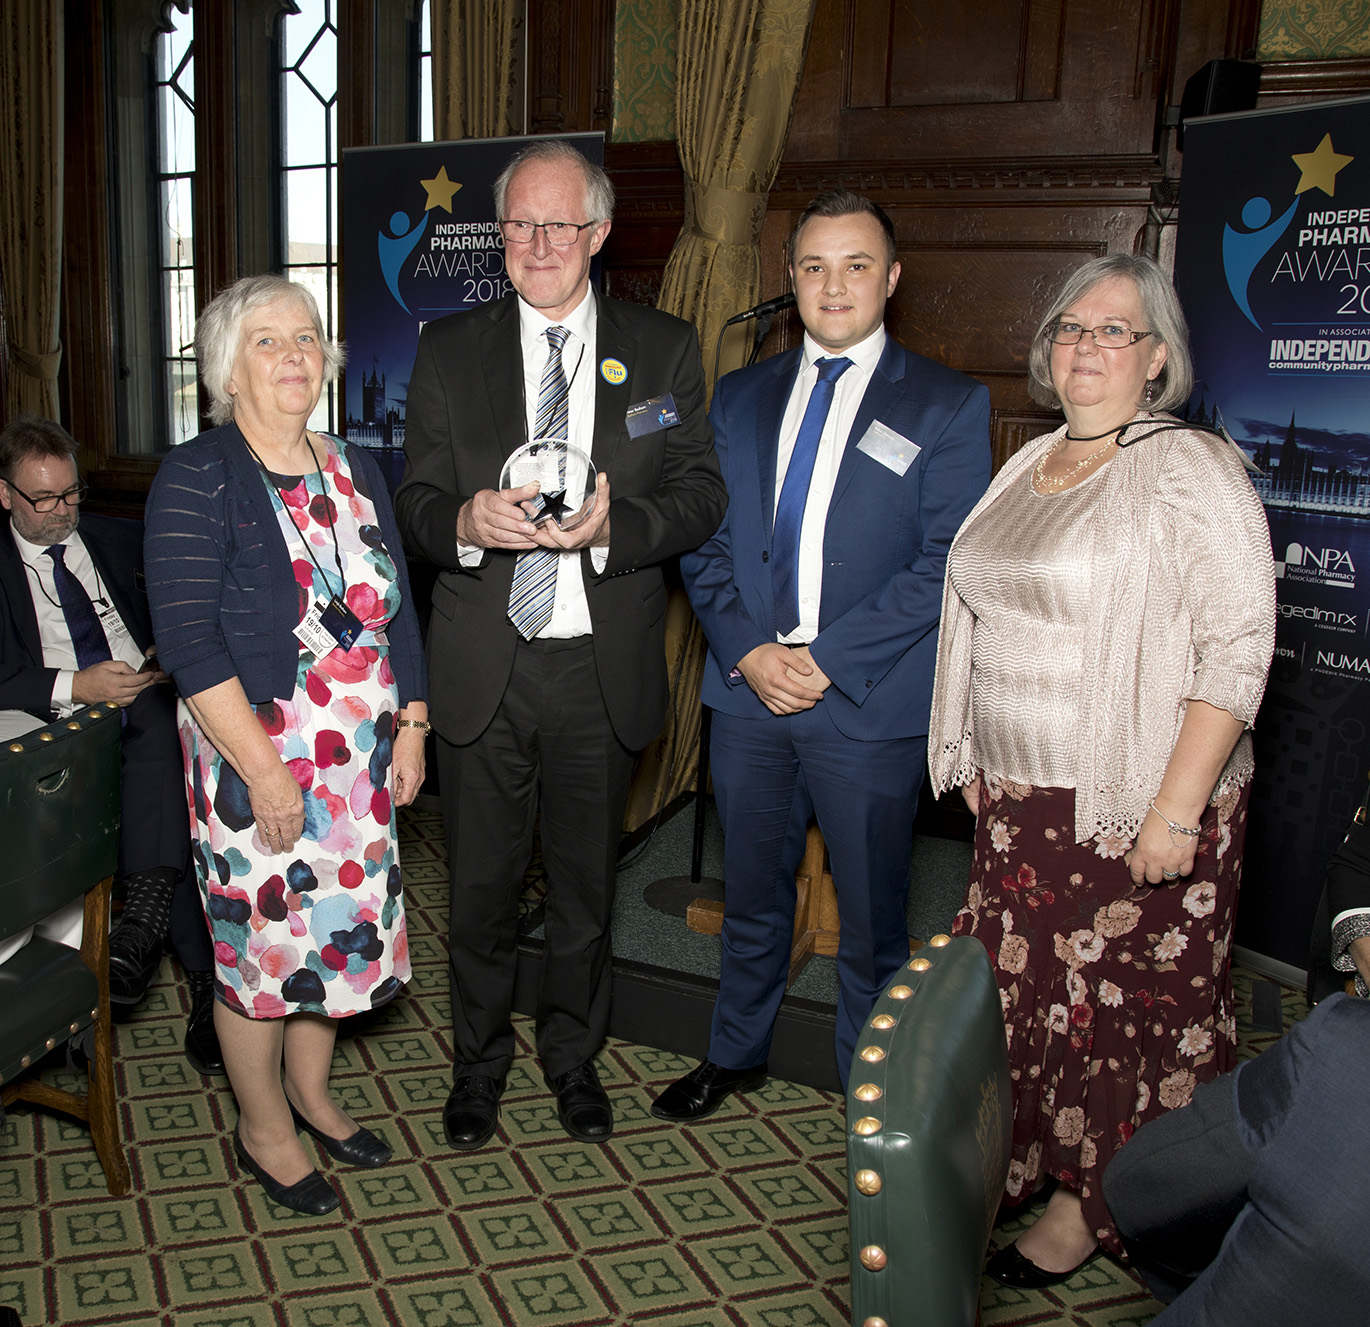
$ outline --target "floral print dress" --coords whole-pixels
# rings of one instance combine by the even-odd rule
[[[340,441],[326,436],[327,456],[319,475],[276,477],[267,485],[296,573],[300,619],[320,595],[326,600],[339,589],[330,516],[347,584],[346,601],[366,629],[355,645],[317,658],[301,646],[294,694],[252,708],[304,792],[304,833],[289,853],[267,853],[258,835],[244,782],[207,739],[182,701],[179,727],[187,764],[193,850],[214,944],[218,996],[233,1009],[255,1019],[310,1012],[336,1018],[376,1007],[392,998],[411,973],[389,776],[398,697],[383,629],[399,610],[400,588],[393,559],[383,545],[373,504],[354,486]]]
[[[969,892],[952,930],[981,939],[996,970],[1005,1018],[1015,1105],[1006,1202],[1022,1201],[1046,1174],[1079,1191],[1085,1218],[1111,1253],[1122,1249],[1101,1194],[1100,1177],[1112,1156],[1144,1121],[1188,1102],[1194,1088],[1236,1065],[1236,1033],[1228,954],[1239,883],[1248,794],[1245,788],[1206,808],[1192,874],[1171,885],[1135,889],[1123,859],[1130,841],[1098,838],[1079,845],[1074,840],[1074,791],[1032,787],[988,777],[982,793]]]

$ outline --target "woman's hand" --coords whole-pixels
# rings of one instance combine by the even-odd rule
[[[1149,809],[1132,848],[1125,857],[1134,885],[1169,885],[1192,873],[1199,837],[1172,832],[1165,820],[1153,809]]]
[[[304,821],[304,807],[301,789],[284,761],[277,759],[274,766],[264,761],[262,771],[247,784],[258,836],[268,853],[287,852],[291,850],[302,833]]]
[[[393,743],[391,771],[392,777],[392,798],[397,807],[407,806],[413,802],[424,781],[426,764],[425,749],[425,735],[422,729],[406,727],[398,730]]]
[[[961,793],[971,813],[978,819],[981,792],[982,788],[982,775],[977,775],[971,782],[961,787]]]

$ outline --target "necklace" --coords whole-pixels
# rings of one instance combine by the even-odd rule
[[[1034,469],[1034,484],[1038,491],[1062,491],[1072,479],[1113,446],[1113,436],[1121,430],[1115,429],[1104,435],[1097,435],[1109,439],[1104,445],[1081,459],[1059,476],[1048,477],[1045,472],[1045,465],[1070,435],[1065,435],[1054,444],[1041,458]],[[1070,440],[1094,441],[1094,438]]]

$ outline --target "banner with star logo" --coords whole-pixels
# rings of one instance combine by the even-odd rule
[[[493,202],[492,185],[513,154],[533,138],[516,137],[347,149],[342,154],[341,197],[343,335],[347,344],[343,431],[349,439],[374,448],[393,489],[400,479],[408,382],[422,326],[428,321],[482,304],[511,292]],[[605,136],[598,132],[556,136],[602,166]],[[590,279],[598,283],[598,259],[594,262]]]
[[[1175,282],[1189,321],[1196,379],[1189,418],[1224,428],[1257,467],[1251,478],[1269,517],[1277,577],[1277,649],[1256,730],[1256,754],[1237,941],[1250,951],[1302,971],[1327,860],[1346,829],[1370,767],[1370,438],[1370,97],[1195,119],[1186,123]]]

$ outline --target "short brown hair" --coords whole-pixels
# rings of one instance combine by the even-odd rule
[[[20,414],[0,432],[0,477],[8,482],[20,462],[30,458],[54,459],[69,458],[75,461],[78,454],[78,445],[68,432],[54,421],[30,414]]]
[[[801,213],[790,235],[788,244],[789,264],[793,269],[798,234],[809,221],[819,218],[832,218],[850,215],[867,215],[876,219],[886,238],[888,265],[892,267],[896,259],[897,246],[893,223],[888,214],[873,200],[849,190],[840,189],[827,191],[816,196]]]

